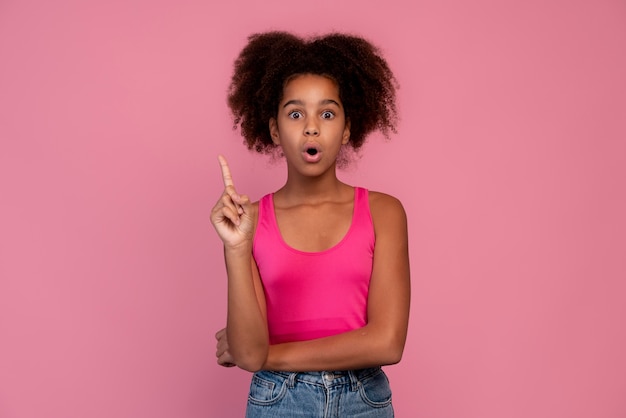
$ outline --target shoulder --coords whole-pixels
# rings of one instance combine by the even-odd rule
[[[387,230],[397,231],[399,229],[406,229],[406,213],[400,200],[390,195],[384,193],[373,191],[369,191],[369,204],[373,223],[377,233]]]
[[[406,217],[406,215],[402,204],[400,200],[391,195],[380,192],[372,191],[368,191],[368,199],[373,218],[378,214],[394,215],[393,214]]]

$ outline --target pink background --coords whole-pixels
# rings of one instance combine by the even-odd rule
[[[387,369],[392,381],[397,416],[438,418],[565,417],[626,417],[626,75],[626,6],[622,0],[558,1],[435,0],[368,2],[353,0],[305,2],[269,1],[55,1],[1,0],[0,13],[0,418],[235,417],[244,413],[249,375],[241,370],[220,368],[215,364],[213,335],[225,322],[225,277],[220,244],[209,223],[209,211],[221,191],[217,153],[229,156],[238,189],[258,198],[284,181],[284,166],[247,152],[232,127],[224,99],[233,60],[250,32],[281,28],[303,34],[342,30],[363,34],[382,47],[401,84],[399,133],[388,142],[374,136],[357,165],[341,175],[346,181],[399,196],[409,213],[413,294],[410,330],[403,362]]]

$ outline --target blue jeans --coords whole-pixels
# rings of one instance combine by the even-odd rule
[[[302,372],[296,373],[268,371],[255,372],[252,379],[245,418],[291,418],[296,417],[319,418],[347,418],[351,417],[368,418],[392,418],[394,414],[391,399],[391,392],[388,379],[380,367],[360,370],[331,372]]]

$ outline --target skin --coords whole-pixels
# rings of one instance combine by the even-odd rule
[[[250,372],[262,369],[290,371],[345,370],[398,363],[401,358],[407,334],[410,298],[410,282],[406,215],[399,200],[383,193],[369,192],[369,200],[376,238],[376,244],[368,300],[368,323],[362,328],[337,335],[308,341],[269,345],[264,294],[258,271],[252,255],[252,241],[258,213],[258,202],[253,203],[245,196],[237,194],[226,159],[219,157],[225,189],[211,213],[211,220],[223,242],[228,278],[228,308],[226,328],[216,333],[218,365],[237,366]],[[352,219],[354,188],[338,180],[336,173],[336,161],[341,147],[349,143],[350,123],[346,120],[337,85],[330,79],[317,75],[305,74],[293,78],[286,84],[276,117],[269,121],[270,133],[274,142],[281,147],[287,161],[288,175],[285,185],[274,194],[276,217],[281,234],[287,244],[302,251],[322,251],[338,243],[349,229]],[[319,151],[313,162],[303,151],[312,146]]]

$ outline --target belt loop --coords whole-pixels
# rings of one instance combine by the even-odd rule
[[[356,374],[358,371],[359,370],[355,371],[351,370],[347,372],[350,380],[351,390],[353,391],[357,391],[360,383],[359,382]]]
[[[287,380],[287,385],[290,389],[294,388],[295,384],[295,380],[297,376],[298,373],[297,372],[293,372],[292,374],[291,372]]]

